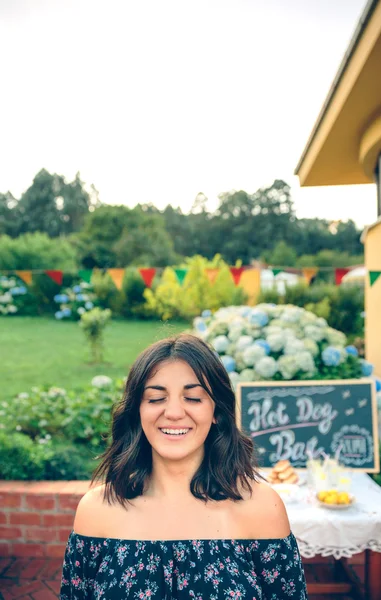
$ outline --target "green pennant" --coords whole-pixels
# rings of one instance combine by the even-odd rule
[[[282,269],[274,268],[273,267],[272,271],[274,275],[275,276],[283,271]]]
[[[381,271],[369,271],[370,285],[371,286],[375,283],[380,276],[381,275]]]
[[[183,284],[185,277],[188,271],[188,269],[175,269],[175,273],[180,284],[181,285]]]
[[[78,276],[85,282],[90,284],[91,279],[92,275],[92,270],[79,270],[78,272]]]

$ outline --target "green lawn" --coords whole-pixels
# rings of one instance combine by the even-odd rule
[[[9,399],[19,392],[26,391],[33,386],[47,384],[69,389],[79,386],[87,385],[95,375],[102,374],[113,378],[126,376],[131,365],[139,353],[151,343],[157,340],[182,331],[190,327],[188,322],[132,321],[112,321],[105,330],[105,350],[104,355],[105,365],[89,365],[90,357],[87,341],[77,322],[58,322],[52,318],[30,317],[0,317],[0,400]]]

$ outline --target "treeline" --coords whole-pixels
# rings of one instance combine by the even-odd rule
[[[210,259],[219,253],[228,264],[249,264],[254,260],[262,259],[272,265],[287,266],[333,266],[340,267],[361,263],[363,250],[358,229],[353,221],[333,223],[323,219],[297,219],[289,186],[283,180],[275,180],[271,186],[262,188],[251,194],[244,191],[231,191],[220,194],[218,208],[213,212],[208,210],[206,196],[198,194],[189,213],[185,215],[181,209],[169,205],[162,211],[153,205],[136,203],[133,209],[123,205],[106,205],[101,203],[94,186],[88,194],[78,173],[73,182],[67,182],[63,176],[50,173],[43,168],[35,177],[32,184],[18,200],[9,193],[0,193],[0,269],[63,268],[125,267],[129,265],[164,266],[178,264],[187,256],[199,254]]]

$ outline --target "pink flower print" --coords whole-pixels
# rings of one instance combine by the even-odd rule
[[[75,566],[79,567],[80,566],[80,562],[78,561],[79,560],[75,561]]]

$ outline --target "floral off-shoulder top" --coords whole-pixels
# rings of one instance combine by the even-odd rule
[[[61,600],[103,599],[108,600],[137,599],[148,600],[230,600],[234,599],[259,600],[307,600],[305,577],[296,540],[292,532],[283,539],[210,539],[145,541],[85,536],[72,531],[69,536],[64,559],[60,595]]]

